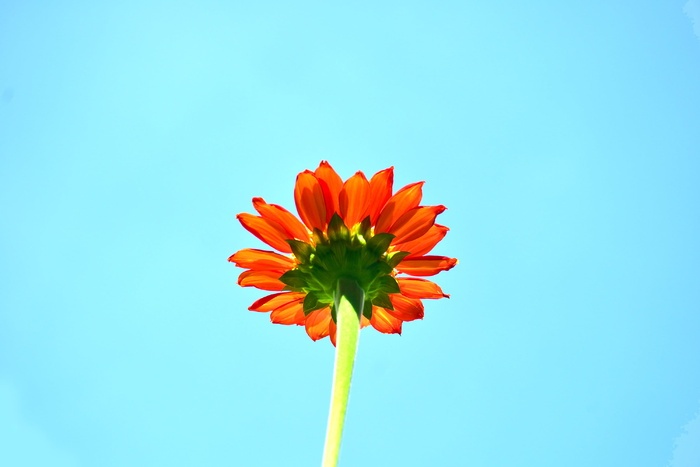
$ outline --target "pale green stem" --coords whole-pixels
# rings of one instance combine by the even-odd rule
[[[331,399],[322,467],[336,467],[338,459],[345,416],[349,395],[353,367],[359,338],[360,324],[364,302],[364,292],[354,279],[339,279],[335,297],[336,322],[337,326],[336,337],[336,352]]]

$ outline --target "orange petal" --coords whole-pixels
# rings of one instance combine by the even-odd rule
[[[400,278],[396,278],[402,295],[405,297],[417,299],[432,299],[449,298],[449,295],[445,294],[438,285],[428,280],[417,278]],[[391,294],[390,298],[394,296],[396,294]]]
[[[457,263],[457,259],[443,256],[418,256],[420,257],[408,258],[401,261],[396,268],[400,272],[416,276],[429,276],[434,275],[442,271],[448,270],[454,267]]]
[[[322,161],[314,173],[322,188],[324,195],[326,210],[326,222],[330,221],[331,218],[334,213],[340,214],[339,205],[339,194],[343,186],[343,183],[341,178],[335,171],[327,161]]]
[[[252,286],[262,290],[275,291],[280,291],[285,288],[285,284],[280,281],[279,280],[284,271],[270,271],[248,270],[250,271],[245,271],[239,275],[238,284],[244,287]]]
[[[308,243],[310,240],[310,236],[306,227],[294,215],[284,208],[278,205],[266,203],[263,198],[257,197],[253,199],[253,206],[263,218],[276,222],[286,231],[290,239],[294,238]]]
[[[422,319],[424,315],[424,307],[421,300],[407,297],[400,294],[391,294],[389,297],[395,310],[385,310],[398,319],[405,321],[411,321],[417,319]]]
[[[308,316],[307,314],[305,324],[306,331],[310,338],[315,341],[325,337],[329,335],[329,325],[331,318],[330,307],[312,311]]]
[[[361,318],[361,320],[360,327],[363,328],[371,324],[370,320],[363,315]]]
[[[246,213],[237,214],[237,219],[242,223],[243,227],[265,243],[278,250],[287,253],[291,253],[291,249],[289,245],[285,240],[289,238],[288,235],[281,225],[276,222]]]
[[[422,206],[411,209],[403,215],[389,228],[389,233],[396,235],[391,243],[404,243],[419,238],[429,230],[434,224],[437,215],[445,211],[445,206],[440,205],[438,206]]]
[[[294,193],[297,210],[304,224],[311,230],[317,228],[324,231],[326,224],[326,209],[325,200],[322,187],[315,175],[311,172],[307,170],[297,176]]]
[[[370,202],[367,213],[370,217],[372,225],[375,225],[379,216],[387,201],[391,197],[393,186],[393,166],[376,173],[369,182],[370,188]]]
[[[239,267],[248,269],[265,270],[271,270],[290,269],[297,265],[293,259],[271,251],[260,250],[256,249],[244,249],[237,252],[227,260]]]
[[[423,235],[421,237],[411,241],[394,245],[394,250],[399,251],[406,251],[411,253],[407,258],[411,258],[424,255],[433,249],[445,236],[450,229],[446,227],[438,224],[435,224]]]
[[[419,204],[422,197],[422,186],[425,182],[416,182],[404,187],[388,200],[377,220],[375,227],[375,232],[378,233],[388,232],[389,228],[405,213]]]
[[[331,342],[335,347],[336,345],[336,335],[337,327],[335,322],[331,319],[329,323],[329,335]]]
[[[386,309],[379,307],[373,307],[371,322],[371,324],[377,331],[389,334],[394,333],[401,334],[402,326],[402,321],[399,319],[391,315]]]
[[[360,222],[366,217],[370,199],[370,185],[365,176],[362,172],[359,171],[346,181],[339,195],[339,207],[341,216],[349,228]]]
[[[305,325],[305,316],[303,310],[303,302],[293,302],[279,307],[272,311],[270,318],[271,322],[276,324],[291,325],[295,324],[298,325]]]
[[[260,299],[253,303],[248,309],[252,311],[264,312],[268,312],[285,305],[292,303],[304,301],[305,293],[291,292],[283,292],[281,293],[271,294]]]

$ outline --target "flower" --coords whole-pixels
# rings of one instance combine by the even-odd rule
[[[393,180],[393,166],[378,172],[369,181],[360,170],[344,182],[327,161],[322,161],[315,171],[306,170],[297,175],[294,196],[297,210],[301,221],[286,209],[257,197],[252,200],[258,215],[243,213],[236,215],[243,227],[275,250],[243,249],[229,257],[229,261],[246,270],[238,278],[238,285],[275,292],[256,301],[248,308],[252,311],[269,312],[272,323],[290,325],[304,325],[309,338],[316,340],[329,336],[334,345],[336,329],[333,294],[339,277],[354,278],[364,291],[366,299],[361,320],[361,327],[370,325],[382,333],[401,333],[403,322],[424,318],[423,299],[449,298],[438,285],[424,278],[452,268],[458,263],[456,259],[443,256],[427,255],[450,229],[435,222],[437,216],[445,210],[444,206],[420,206],[423,182],[412,183],[392,194]]]

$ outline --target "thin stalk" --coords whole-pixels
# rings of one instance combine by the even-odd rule
[[[331,399],[322,466],[327,467],[336,467],[338,459],[346,410],[349,396],[352,373],[359,339],[360,325],[364,302],[364,292],[354,279],[339,279],[335,297],[336,322],[337,326],[336,335],[336,351]]]

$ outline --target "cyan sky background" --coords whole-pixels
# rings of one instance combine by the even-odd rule
[[[263,292],[236,286],[239,270],[225,260],[238,249],[265,246],[236,223],[235,214],[250,211],[254,195],[292,209],[295,174],[328,159],[343,178],[395,166],[396,187],[425,179],[424,203],[449,206],[438,220],[452,229],[435,252],[460,258],[459,266],[435,278],[452,299],[427,302],[425,320],[405,324],[403,336],[386,336],[369,329],[362,333],[341,458],[341,466],[406,466],[697,467],[700,463],[700,215],[700,2],[545,2],[491,2],[135,2],[3,2],[0,6],[0,466],[311,466],[321,462],[334,350],[327,339],[314,344],[301,328],[270,325],[268,316],[246,310]]]

